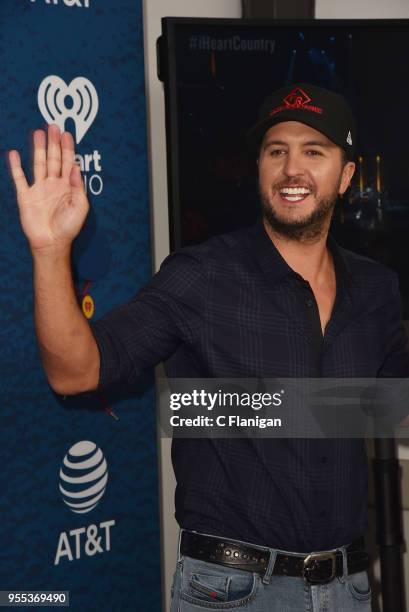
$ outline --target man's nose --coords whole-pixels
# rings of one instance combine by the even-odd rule
[[[285,160],[283,170],[286,176],[290,177],[300,175],[304,173],[303,163],[302,157],[298,153],[292,152],[287,152],[289,153],[285,156]]]

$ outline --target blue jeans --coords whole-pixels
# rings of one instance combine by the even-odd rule
[[[347,576],[345,547],[340,547],[344,560],[344,573],[342,577],[337,577],[327,584],[311,585],[302,578],[272,575],[277,552],[283,552],[290,556],[291,552],[268,548],[270,555],[269,565],[264,575],[231,568],[190,558],[179,554],[172,589],[171,612],[200,612],[200,610],[212,610],[243,609],[249,612],[371,612],[371,591],[366,571]],[[256,546],[265,551],[266,548]]]

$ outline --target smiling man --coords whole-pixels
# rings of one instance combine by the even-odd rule
[[[294,121],[286,121],[278,124],[268,130],[262,142],[259,163],[259,181],[261,201],[264,215],[270,226],[283,236],[298,240],[312,240],[324,235],[328,229],[335,202],[339,194],[343,193],[348,185],[355,169],[355,163],[345,161],[345,153],[322,134],[310,127]]]
[[[284,260],[309,283],[316,299],[323,335],[334,304],[336,292],[336,283],[334,261],[326,242],[332,215],[338,196],[344,194],[349,185],[355,169],[354,156],[355,125],[352,114],[345,100],[337,94],[309,85],[301,84],[277,91],[266,99],[260,111],[260,120],[247,135],[250,146],[259,148],[259,189],[265,229]],[[311,96],[317,102],[311,106]]]
[[[9,160],[16,187],[21,221],[34,258],[35,321],[43,362],[50,384],[61,395],[105,389],[116,382],[134,382],[145,370],[163,360],[170,378],[347,378],[408,377],[409,363],[396,274],[382,265],[340,248],[328,234],[335,199],[346,191],[354,171],[355,127],[350,109],[341,95],[304,83],[274,91],[261,108],[259,120],[247,137],[258,158],[262,218],[252,227],[213,238],[198,246],[182,249],[169,256],[153,279],[127,304],[116,308],[90,326],[79,308],[73,286],[70,262],[70,248],[87,215],[88,203],[74,156],[73,138],[50,125],[47,136],[40,129],[34,133],[34,185],[28,186],[17,151],[10,151]],[[363,439],[245,438],[173,439],[172,459],[176,477],[175,516],[181,528],[171,612],[242,608],[250,612],[315,611],[348,612],[370,610],[371,594],[366,571],[368,563],[363,540],[367,522],[367,458]]]

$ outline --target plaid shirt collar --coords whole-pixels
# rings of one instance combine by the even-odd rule
[[[261,216],[254,225],[251,235],[251,243],[252,252],[255,256],[261,268],[271,284],[279,283],[283,278],[289,275],[297,275],[281,255],[276,247],[266,232]],[[333,257],[336,272],[337,284],[341,283],[348,289],[352,280],[352,270],[344,254],[333,237],[329,234],[327,240],[327,245]]]

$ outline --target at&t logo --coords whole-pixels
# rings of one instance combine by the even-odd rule
[[[96,507],[105,492],[108,476],[107,463],[101,450],[92,441],[81,441],[71,446],[64,458],[60,472],[60,480],[59,489],[63,496],[64,503],[76,514],[88,513]],[[59,536],[55,558],[54,565],[59,565],[61,558],[70,561],[80,559],[83,554],[89,557],[111,550],[111,529],[116,525],[115,520],[108,520],[100,523],[83,526],[61,532]]]
[[[55,558],[54,565],[58,565],[62,557],[70,561],[76,559],[80,559],[82,551],[87,556],[93,556],[98,553],[110,552],[111,548],[111,529],[115,524],[115,520],[101,522],[98,526],[94,524],[70,530],[69,532],[62,532],[60,535]]]
[[[62,4],[69,7],[75,7],[73,6],[84,8],[89,8],[90,6],[90,0],[44,0],[42,1],[46,3],[47,4],[55,5]],[[38,1],[36,0],[30,0],[32,3]]]
[[[74,512],[83,514],[89,512],[97,505],[104,494],[108,478],[108,473],[107,464],[102,452],[92,441],[81,441],[72,446],[64,458],[62,466],[60,470],[60,483],[59,487],[62,494],[64,503]]]
[[[75,124],[75,138],[77,145],[81,142],[93,123],[97,115],[99,107],[99,101],[96,89],[91,81],[81,76],[74,78],[68,85],[63,79],[56,75],[48,75],[40,84],[37,96],[39,110],[48,124],[57,124],[62,133],[65,129],[66,120],[71,119]],[[76,160],[84,176],[85,187],[94,195],[100,195],[103,189],[103,182],[99,172],[102,172],[101,154],[95,149],[93,152],[82,155],[76,153]]]

